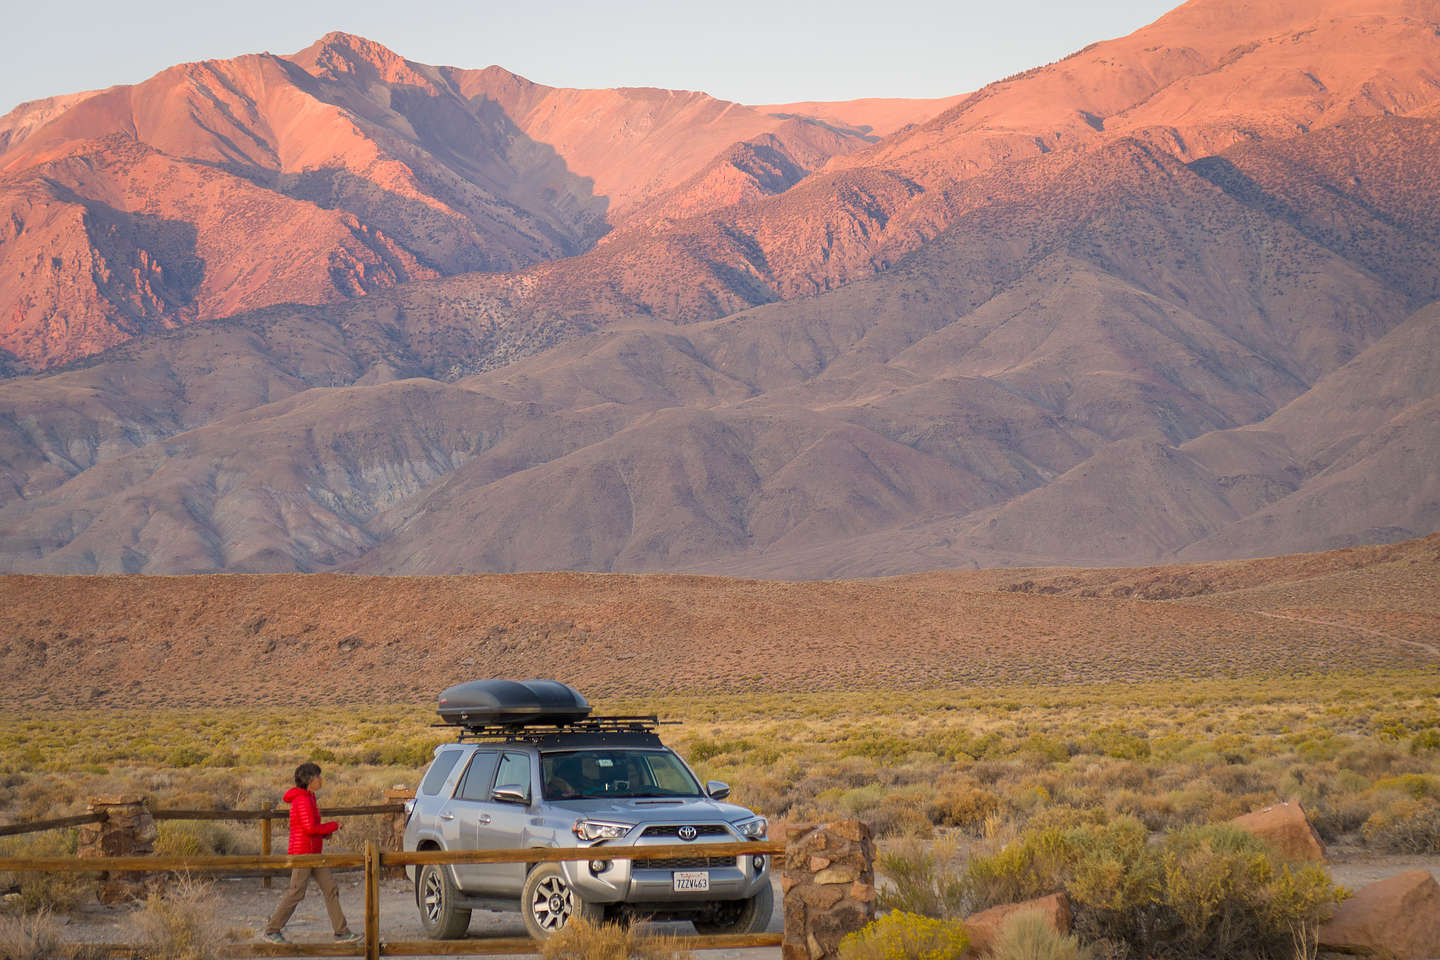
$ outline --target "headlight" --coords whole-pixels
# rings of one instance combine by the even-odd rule
[[[764,817],[756,817],[733,824],[734,828],[746,839],[762,840],[766,838],[768,826],[768,820]]]
[[[622,838],[633,829],[635,825],[620,822],[586,819],[580,819],[575,822],[572,831],[581,841],[590,842],[600,840],[613,840]]]

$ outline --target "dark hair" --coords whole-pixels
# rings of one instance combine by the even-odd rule
[[[294,781],[297,787],[308,788],[309,784],[321,774],[321,769],[315,762],[306,762],[299,765],[294,771]]]

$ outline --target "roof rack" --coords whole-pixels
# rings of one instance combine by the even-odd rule
[[[659,726],[676,724],[680,721],[660,721],[656,715],[635,715],[630,716],[591,717],[564,723],[533,722],[522,719],[513,722],[466,725],[445,723],[433,724],[436,728],[457,728],[457,741],[478,740],[531,741],[574,734],[655,734]]]

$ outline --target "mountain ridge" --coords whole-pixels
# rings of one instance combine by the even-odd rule
[[[205,281],[182,284],[205,245],[153,227],[159,270],[109,271],[135,291],[137,339],[53,373],[0,381],[0,569],[71,572],[668,570],[806,578],[906,573],[931,567],[1057,562],[1128,563],[1306,549],[1423,535],[1440,525],[1429,482],[1440,374],[1427,362],[1440,294],[1440,186],[1434,166],[1440,7],[1406,0],[1277,5],[1252,22],[1236,0],[1195,0],[1150,27],[976,92],[936,118],[879,140],[788,116],[709,155],[666,153],[637,200],[584,252],[511,271],[440,276],[405,240],[340,207],[315,207],[359,244],[352,261],[326,262],[365,294],[311,305],[276,304],[200,320]],[[491,68],[475,72],[415,64],[339,33],[310,48],[305,65],[255,60],[256,70],[302,71],[312,85],[338,84],[321,116],[366,118],[394,144],[418,142],[429,112],[465,102],[475,137],[540,135],[533,111],[579,97]],[[604,91],[605,110],[653,103],[656,126],[613,127],[622,146],[675,135],[665,117],[698,115],[726,125],[752,116],[693,94]],[[1265,100],[1246,78],[1310,61],[1327,92]],[[80,219],[88,235],[138,237],[146,221],[121,221],[91,196]],[[570,154],[603,183],[614,136]],[[1179,125],[1163,89],[1218,106]],[[302,180],[313,196],[364,198],[352,180]],[[133,142],[121,166],[174,161]],[[1391,110],[1361,90],[1407,93]],[[484,167],[456,153],[449,170]],[[185,325],[164,304],[195,310]],[[435,102],[405,99],[427,84]],[[1068,100],[1052,92],[1080,78]]]

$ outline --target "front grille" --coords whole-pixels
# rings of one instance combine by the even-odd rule
[[[644,860],[635,860],[636,869],[680,869],[719,868],[734,867],[738,865],[735,857],[691,857]]]
[[[643,832],[641,837],[665,837],[678,838],[678,831],[681,825],[667,825],[663,826],[649,826]],[[694,824],[697,834],[697,838],[709,836],[733,836],[725,826],[720,824]]]

